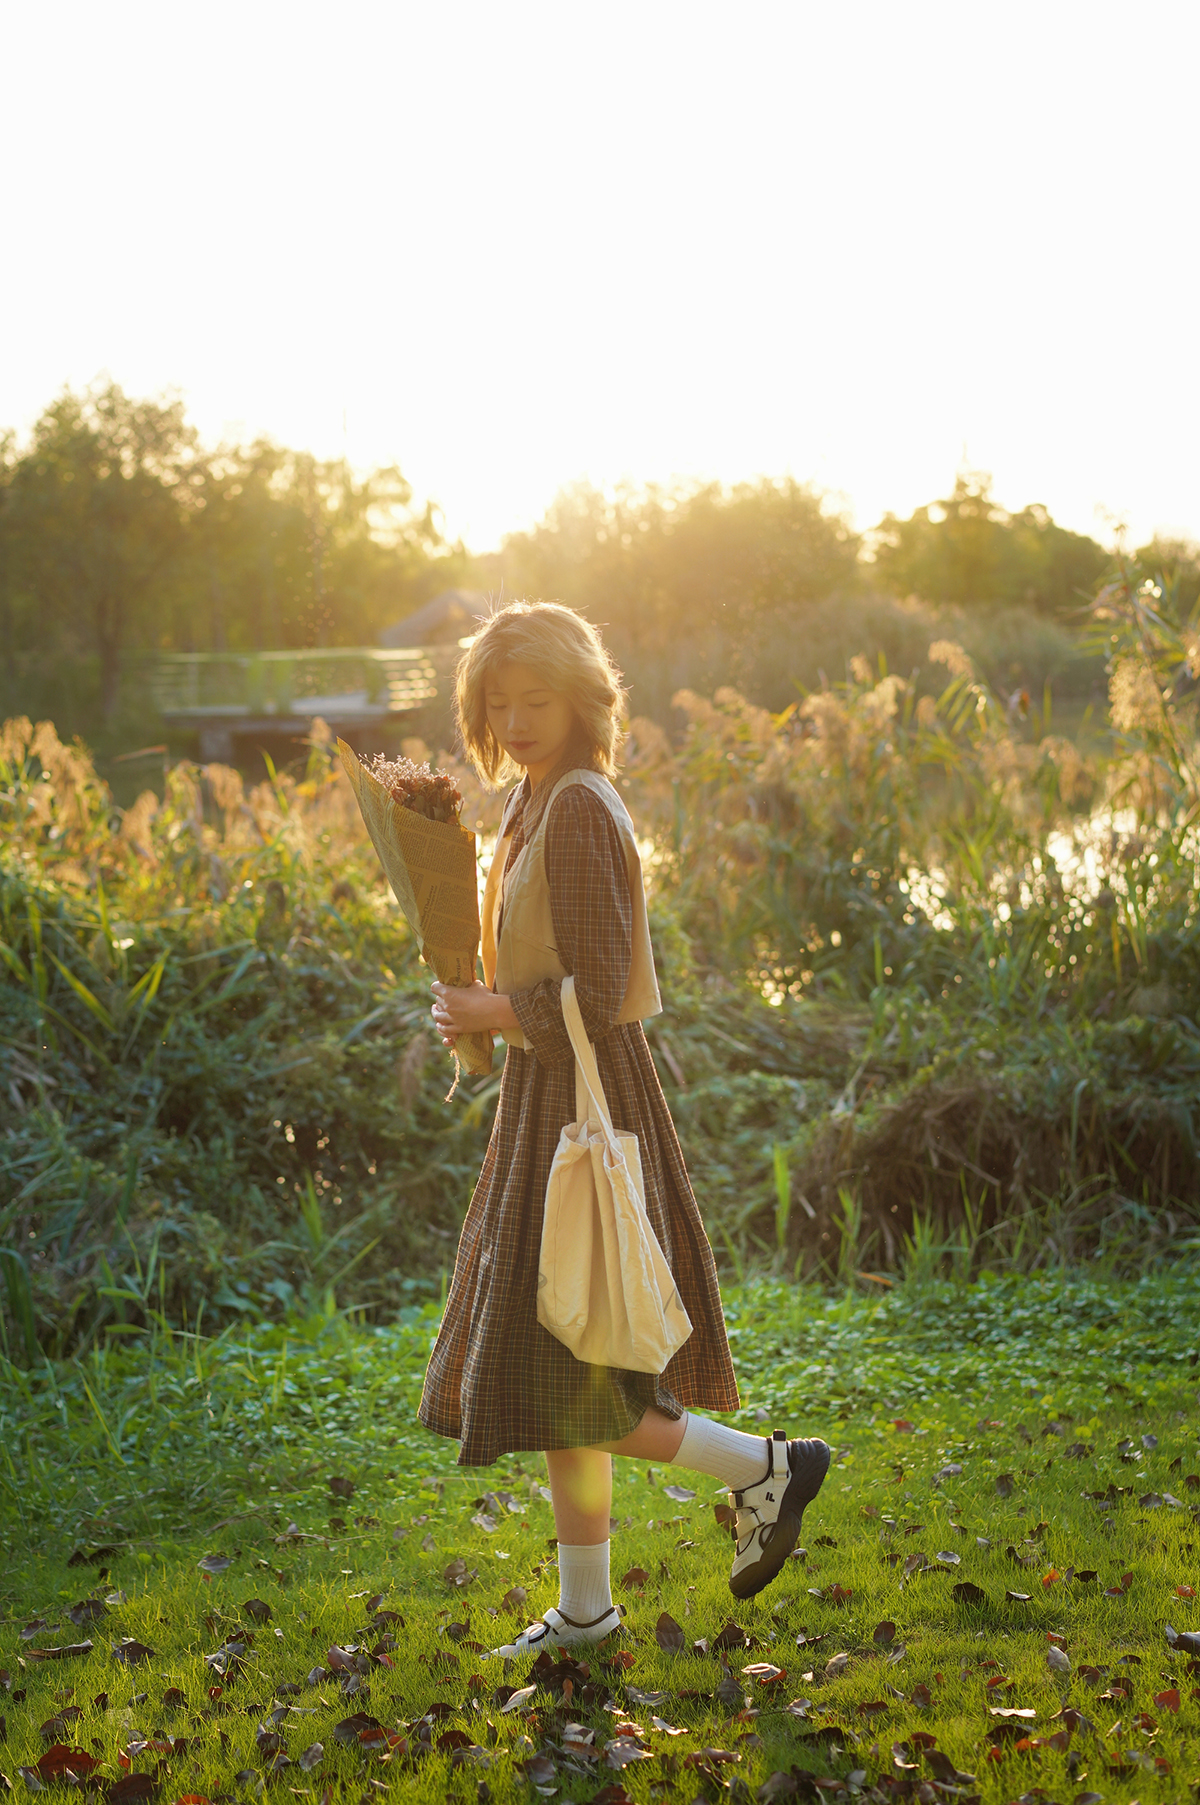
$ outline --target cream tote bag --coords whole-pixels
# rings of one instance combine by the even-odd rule
[[[548,1179],[540,1254],[537,1300],[537,1319],[583,1363],[660,1374],[693,1330],[669,1267],[647,1216],[638,1138],[615,1133],[593,1049],[587,1039],[571,975],[561,985],[563,1015],[576,1057],[576,1122],[563,1127]]]

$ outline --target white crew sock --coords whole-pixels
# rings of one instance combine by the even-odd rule
[[[557,1548],[560,1582],[559,1609],[577,1624],[588,1624],[612,1609],[613,1603],[610,1586],[610,1542],[606,1540],[596,1545],[567,1545],[560,1542]]]
[[[757,1482],[766,1476],[769,1455],[764,1437],[741,1432],[704,1417],[687,1412],[683,1440],[671,1463],[718,1478],[735,1491]]]

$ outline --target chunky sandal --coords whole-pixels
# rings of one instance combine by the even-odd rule
[[[752,1597],[776,1577],[799,1539],[804,1508],[816,1498],[828,1470],[831,1456],[829,1446],[822,1439],[789,1439],[778,1431],[767,1442],[767,1472],[762,1480],[729,1494],[735,1513],[736,1552],[730,1576],[730,1589],[738,1599]]]
[[[489,1658],[519,1659],[528,1654],[537,1655],[542,1649],[567,1648],[583,1644],[595,1645],[620,1628],[621,1621],[620,1608],[615,1604],[589,1623],[579,1623],[556,1607],[549,1608],[541,1619],[528,1626],[512,1644],[503,1645],[489,1652]]]

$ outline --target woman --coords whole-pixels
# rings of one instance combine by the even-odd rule
[[[430,1430],[461,1440],[460,1464],[487,1465],[505,1451],[541,1450],[546,1458],[558,1537],[560,1603],[498,1653],[511,1658],[542,1647],[598,1642],[620,1625],[608,1576],[612,1453],[677,1465],[714,1476],[729,1486],[736,1515],[736,1551],[729,1585],[737,1597],[752,1596],[775,1577],[798,1539],[804,1506],[816,1496],[830,1462],[825,1442],[750,1435],[693,1414],[694,1407],[731,1413],[739,1407],[714,1262],[640,1022],[660,1010],[633,824],[612,784],[623,695],[619,675],[592,625],[565,606],[519,601],[492,614],[459,663],[456,706],[463,745],[483,778],[493,783],[523,771],[507,802],[483,909],[483,960],[488,983],[461,989],[435,983],[434,1021],[446,1045],[465,1032],[498,1029],[509,1043],[493,1133],[463,1230],[445,1316],[428,1368],[419,1416]],[[536,1293],[544,1197],[560,1130],[576,1119],[575,1060],[562,1015],[560,987],[570,973],[616,1128],[638,1137],[649,1217],[694,1330],[659,1376],[583,1364],[538,1322]]]

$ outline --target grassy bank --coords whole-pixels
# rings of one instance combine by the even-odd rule
[[[992,1802],[1024,1796],[1179,1800],[1196,1777],[1200,1738],[1197,1662],[1165,1633],[1196,1634],[1198,1435],[1194,1272],[1137,1282],[1017,1277],[968,1286],[914,1283],[869,1295],[766,1283],[730,1290],[726,1305],[743,1398],[740,1425],[826,1434],[837,1461],[804,1529],[807,1550],[760,1599],[735,1607],[726,1586],[729,1553],[709,1480],[618,1462],[613,1561],[627,1613],[623,1640],[580,1672],[508,1670],[481,1652],[554,1598],[553,1525],[536,1456],[509,1456],[484,1473],[456,1470],[453,1447],[416,1428],[412,1412],[437,1310],[374,1331],[300,1321],[207,1339],[154,1330],[55,1369],[5,1371],[2,1435],[6,1623],[0,1633],[10,1779],[58,1742],[94,1757],[98,1782],[119,1777],[124,1755],[145,1788],[243,1799],[271,1784],[357,1797],[365,1785],[409,1798],[527,1797],[531,1782],[581,1800],[622,1785],[631,1798],[753,1796],[766,1784],[882,1798],[937,1782]],[[39,1650],[88,1641],[90,1652],[39,1661]]]

